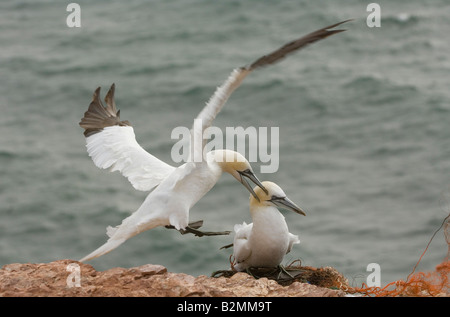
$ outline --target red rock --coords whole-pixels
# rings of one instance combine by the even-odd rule
[[[238,273],[229,278],[223,277],[208,277],[203,275],[196,277],[187,274],[167,272],[166,268],[160,265],[149,264],[131,268],[115,268],[104,271],[96,271],[91,265],[69,260],[62,260],[54,262],[33,264],[29,263],[14,263],[3,266],[0,270],[0,297],[37,297],[41,296],[62,297],[153,297],[179,297],[183,296],[218,297],[253,297],[280,296],[284,297],[301,296],[320,296],[333,297],[346,295],[343,291],[329,289],[299,282],[295,282],[288,286],[281,286],[275,281],[264,278],[256,279],[245,273]],[[79,273],[79,286],[76,285],[75,271],[68,270],[71,264]]]

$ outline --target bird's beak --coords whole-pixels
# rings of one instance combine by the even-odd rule
[[[259,201],[261,201],[260,200],[248,182],[246,178],[250,180],[263,190],[266,194],[268,193],[267,189],[266,189],[255,175],[251,170],[248,169],[244,171],[237,171],[240,175],[240,181],[247,189],[252,195],[253,197]]]
[[[277,206],[281,208],[287,209],[302,215],[306,216],[306,213],[299,207],[287,197],[283,197],[283,198],[270,199],[272,200],[269,200]]]

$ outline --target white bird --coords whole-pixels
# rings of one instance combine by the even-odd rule
[[[255,194],[245,177],[264,189],[252,170],[248,161],[239,153],[228,150],[217,150],[203,154],[205,143],[203,133],[212,123],[214,119],[232,93],[249,73],[256,69],[276,62],[288,54],[317,41],[345,30],[328,30],[348,21],[344,21],[311,33],[295,41],[288,43],[272,53],[258,59],[251,65],[234,69],[228,78],[214,93],[194,122],[202,122],[194,125],[191,132],[189,161],[177,168],[160,160],[143,149],[136,141],[133,128],[128,121],[120,121],[120,111],[117,111],[114,99],[115,87],[113,83],[105,98],[106,108],[99,99],[100,87],[95,91],[92,102],[81,120],[80,125],[84,129],[88,153],[97,167],[121,172],[131,183],[136,190],[151,191],[139,208],[115,228],[107,227],[108,241],[103,245],[79,261],[87,261],[105,254],[116,248],[125,241],[139,233],[160,226],[172,226],[179,230],[185,229],[189,223],[189,209],[214,186],[223,172],[229,173],[245,186],[254,196]]]
[[[233,256],[236,263],[232,266],[238,271],[243,271],[250,268],[271,267],[278,267],[286,254],[290,252],[294,244],[300,243],[298,236],[289,232],[287,224],[284,217],[277,208],[278,207],[293,211],[302,215],[306,215],[303,210],[290,200],[279,186],[272,182],[265,181],[261,182],[267,191],[267,193],[259,188],[254,188],[257,198],[250,196],[250,212],[253,223],[248,224],[244,223],[235,225],[234,229],[235,233],[233,248]]]

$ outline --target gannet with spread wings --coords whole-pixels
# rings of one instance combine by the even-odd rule
[[[119,226],[107,228],[108,241],[103,245],[79,261],[87,261],[105,254],[116,248],[128,239],[144,231],[160,226],[172,226],[179,230],[185,229],[189,223],[189,209],[214,186],[223,172],[229,173],[245,186],[257,200],[257,197],[246,178],[251,180],[263,190],[265,189],[253,172],[249,162],[239,153],[228,150],[219,150],[203,153],[205,143],[203,132],[209,127],[232,93],[240,85],[244,78],[254,70],[279,61],[287,55],[308,45],[344,30],[330,30],[348,20],[321,29],[288,43],[277,50],[258,59],[248,66],[240,67],[232,71],[228,78],[216,91],[196,118],[201,124],[193,127],[191,131],[190,158],[185,164],[175,167],[160,160],[143,149],[136,141],[133,128],[128,121],[121,121],[114,100],[115,87],[113,83],[105,98],[106,108],[99,99],[100,87],[95,91],[92,102],[81,120],[80,125],[84,130],[88,153],[97,167],[120,172],[128,179],[135,189],[143,191],[151,191],[142,204],[133,214],[123,220]]]

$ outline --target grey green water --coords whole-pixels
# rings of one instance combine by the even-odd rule
[[[69,28],[66,24],[66,1],[1,1],[0,11],[0,265],[16,262],[47,262],[60,259],[79,259],[105,242],[107,225],[115,225],[140,206],[147,193],[135,191],[122,175],[97,169],[86,153],[84,139],[78,122],[89,104],[94,89],[102,85],[104,94],[112,82],[116,84],[116,99],[122,117],[133,124],[139,144],[168,163],[172,146],[171,131],[178,126],[189,126],[215,89],[235,67],[243,65],[289,41],[319,28],[350,18],[356,19],[344,27],[349,30],[314,45],[278,64],[252,74],[233,95],[214,123],[219,128],[232,126],[279,127],[279,167],[277,173],[259,174],[260,162],[252,163],[260,179],[278,182],[292,200],[307,211],[306,217],[283,211],[291,232],[299,235],[301,241],[285,259],[284,264],[299,258],[306,265],[335,267],[357,284],[365,281],[367,264],[380,263],[382,284],[407,277],[433,234],[450,210],[450,39],[450,3],[446,1],[378,1],[381,7],[381,28],[369,28],[366,23],[368,1],[193,1],[77,1],[81,8],[81,28]],[[164,265],[171,271],[198,275],[229,268],[228,257],[232,251],[218,248],[232,242],[232,236],[203,238],[182,235],[159,227],[136,236],[112,252],[89,263],[99,270],[120,266],[129,267],[150,263]],[[206,230],[231,230],[234,224],[251,220],[248,210],[248,192],[229,175],[224,175],[219,182],[191,211],[191,220],[204,219]],[[431,270],[445,258],[447,247],[441,231],[433,241],[417,270]]]

